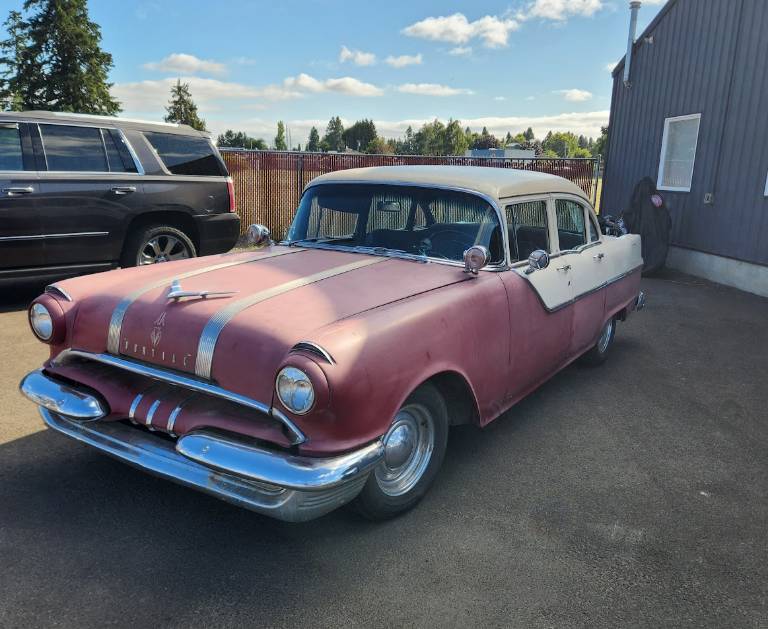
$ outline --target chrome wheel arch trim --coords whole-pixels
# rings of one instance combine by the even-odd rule
[[[168,276],[150,283],[130,293],[121,299],[113,311],[108,330],[107,351],[117,356],[120,352],[120,340],[123,322],[129,307],[138,299],[148,292],[169,284],[174,280],[180,280],[231,267],[289,254],[296,253],[302,250],[280,250],[240,260],[220,263],[180,274]]]
[[[246,396],[238,394],[208,382],[134,361],[107,354],[92,353],[80,350],[68,349],[60,353],[54,360],[54,364],[65,364],[68,360],[79,358],[100,363],[163,382],[179,386],[186,389],[215,397],[256,410],[275,419],[285,427],[289,434],[292,445],[298,445],[306,442],[307,438],[294,422],[276,409],[267,404]],[[145,390],[141,395],[147,394]]]

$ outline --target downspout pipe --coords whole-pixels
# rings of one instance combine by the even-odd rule
[[[623,80],[625,87],[630,87],[630,75],[633,47],[636,37],[637,19],[639,10],[641,6],[641,0],[633,0],[629,3],[630,13],[630,22],[624,68],[624,75]]]

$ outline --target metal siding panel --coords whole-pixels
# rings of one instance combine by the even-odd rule
[[[623,88],[620,74],[614,78],[608,170],[604,187],[602,207],[614,214],[626,208],[634,184],[644,176],[657,177],[664,121],[666,117],[695,113],[702,115],[691,193],[664,192],[673,217],[673,242],[680,245],[762,263],[768,262],[768,203],[762,194],[768,169],[768,145],[765,141],[767,121],[765,116],[768,87],[768,39],[762,36],[768,27],[768,4],[762,0],[744,0],[744,18],[739,20],[742,2],[723,2],[719,0],[679,0],[649,34],[654,36],[654,44],[641,43],[637,46],[632,66],[632,88]],[[728,100],[727,96],[733,66],[736,70],[731,96],[728,120],[724,120]],[[715,205],[703,205],[705,192],[716,192]]]

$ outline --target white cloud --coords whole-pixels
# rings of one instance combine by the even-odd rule
[[[294,77],[289,77],[285,79],[283,84],[285,88],[302,90],[313,92],[337,92],[355,96],[371,97],[376,96],[382,96],[383,90],[376,86],[351,77],[332,78],[322,81],[304,73]]]
[[[221,63],[209,60],[204,60],[190,54],[182,53],[172,53],[160,61],[147,63],[142,66],[147,70],[181,74],[197,74],[202,73],[223,75],[226,71],[226,66]]]
[[[534,0],[528,3],[526,9],[518,13],[516,17],[521,20],[535,18],[546,19],[556,21],[564,21],[573,16],[577,16],[590,17],[607,5],[601,0]]]
[[[498,101],[505,101],[506,99],[506,97],[502,96],[497,96],[493,98],[495,99],[493,100]]]
[[[519,23],[513,19],[488,15],[470,22],[464,14],[458,12],[449,16],[428,17],[401,30],[406,35],[434,41],[446,42],[458,45],[465,44],[476,38],[481,39],[484,45],[490,49],[507,46],[509,33],[519,28]]]
[[[449,50],[447,54],[454,56],[466,56],[471,55],[472,51],[473,50],[471,46],[458,46]]]
[[[583,102],[589,100],[593,97],[592,93],[588,91],[574,88],[574,89],[555,90],[553,93],[562,95],[566,101],[573,102]]]
[[[385,62],[392,67],[399,68],[411,65],[420,65],[423,59],[421,53],[414,55],[401,55],[396,57],[391,55],[386,58]]]
[[[376,57],[374,53],[359,51],[361,50],[352,50],[343,45],[342,45],[338,60],[343,63],[347,61],[350,61],[356,65],[361,66],[368,66],[376,63]]]
[[[397,87],[398,92],[420,95],[437,96],[443,97],[445,96],[464,95],[469,95],[473,94],[472,90],[461,88],[455,88],[443,85],[430,83],[406,83]]]
[[[524,99],[527,101],[533,101],[535,100],[535,96],[528,96]]]

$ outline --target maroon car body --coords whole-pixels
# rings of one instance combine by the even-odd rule
[[[39,404],[47,425],[137,466],[276,517],[297,521],[320,515],[358,495],[388,454],[388,429],[415,391],[427,382],[445,400],[446,422],[486,425],[559,370],[601,342],[607,323],[622,319],[639,304],[639,241],[632,235],[611,244],[605,235],[566,253],[550,233],[548,259],[566,260],[586,252],[597,268],[614,250],[617,267],[583,293],[554,305],[547,301],[561,289],[549,286],[572,268],[546,275],[546,267],[510,257],[508,238],[520,252],[521,232],[501,208],[515,200],[514,189],[528,205],[540,197],[548,212],[560,192],[583,208],[585,242],[593,215],[586,198],[572,184],[553,176],[475,168],[449,173],[464,180],[450,187],[488,202],[506,234],[499,241],[499,259],[470,274],[459,261],[364,247],[341,247],[298,239],[249,251],[93,275],[56,284],[34,302],[48,310],[52,326],[50,360],[22,383],[22,391]],[[395,168],[344,172],[322,178],[307,191],[369,182],[441,190],[444,169]],[[276,392],[276,377],[288,366],[300,370],[310,381],[313,398],[309,412],[293,412]],[[436,222],[415,231],[433,234],[430,247],[448,230],[456,235],[468,222],[459,220],[444,229]],[[408,204],[388,198],[370,205],[391,214]],[[494,178],[507,188],[495,195],[487,193]],[[545,212],[542,230],[554,232],[552,217]],[[172,298],[174,287],[187,292],[184,298]],[[409,428],[398,435],[415,439]]]

